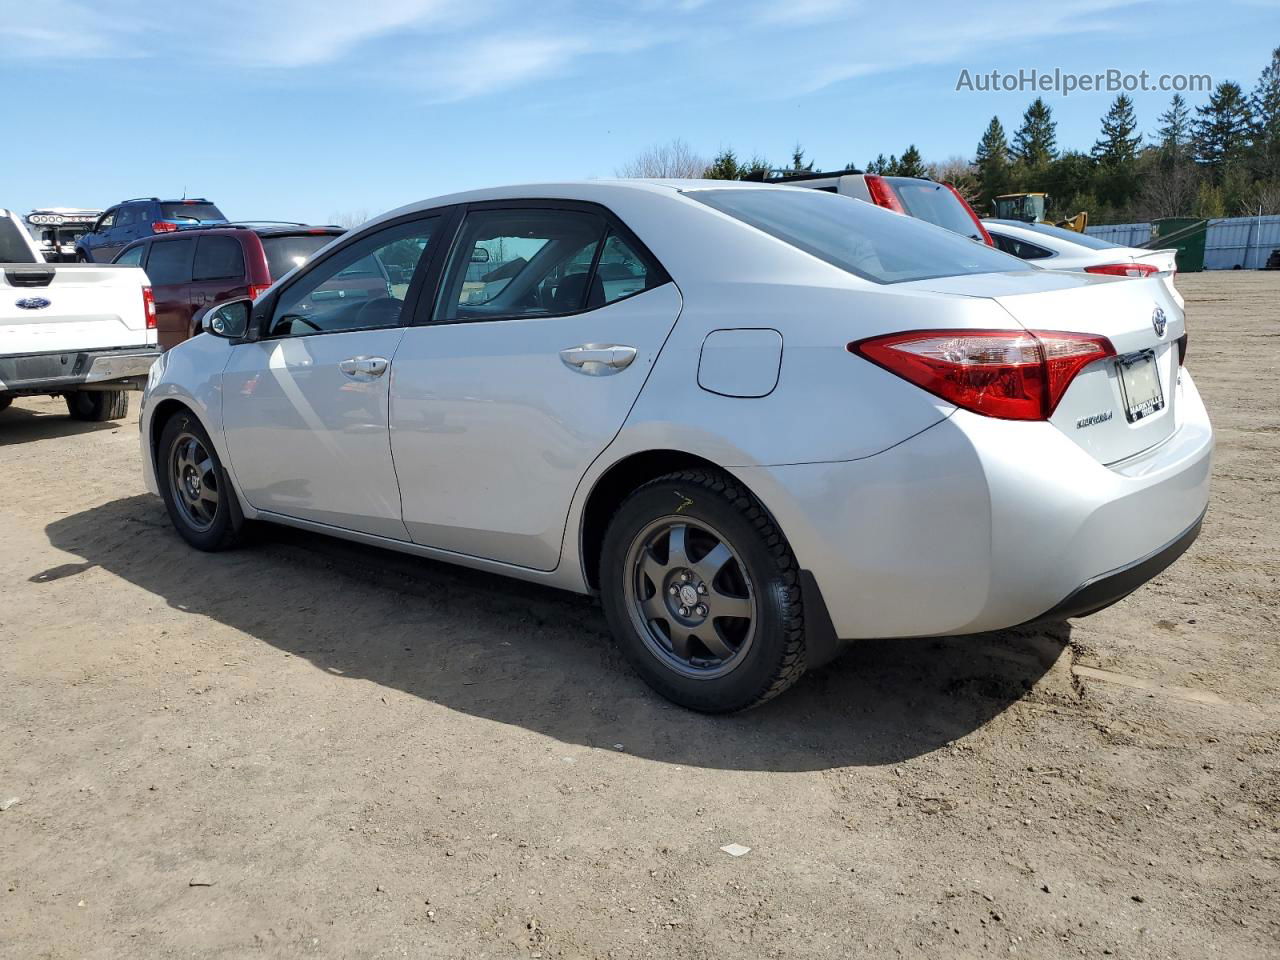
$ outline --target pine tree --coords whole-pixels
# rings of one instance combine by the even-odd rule
[[[1132,99],[1122,92],[1115,99],[1101,121],[1101,138],[1095,142],[1091,155],[1103,165],[1117,167],[1130,165],[1135,161],[1141,136],[1134,133],[1138,126]]]
[[[740,175],[739,179],[745,179],[749,178],[758,179],[762,179],[768,176],[771,171],[771,167],[766,158],[754,154],[749,162],[740,166]]]
[[[744,169],[737,160],[736,155],[731,148],[724,148],[715,157],[704,173],[705,179],[726,180],[736,180],[741,179]]]
[[[1252,122],[1250,133],[1257,174],[1263,179],[1280,178],[1280,46],[1273,51],[1271,60],[1261,75],[1250,99]]]
[[[814,163],[811,159],[806,165],[804,157],[804,150],[798,142],[793,149],[791,173],[803,173],[812,172],[814,168]]]
[[[1168,110],[1160,115],[1158,119],[1161,125],[1156,132],[1156,145],[1168,155],[1179,155],[1185,152],[1191,141],[1192,131],[1191,111],[1184,97],[1180,94],[1174,94]]]
[[[997,116],[993,116],[977,147],[975,161],[978,171],[979,194],[982,202],[989,203],[993,197],[1003,192],[1008,185],[1009,149],[1004,129]]]
[[[1022,125],[1015,134],[1012,149],[1012,154],[1016,160],[1028,167],[1037,167],[1048,163],[1056,154],[1056,122],[1052,120],[1051,108],[1038,96],[1024,113]]]
[[[928,175],[920,153],[914,144],[911,144],[904,152],[897,165],[896,176],[923,178]]]
[[[1197,117],[1193,125],[1193,140],[1197,160],[1212,171],[1219,178],[1226,166],[1240,159],[1248,143],[1250,126],[1249,106],[1240,86],[1233,82],[1225,81],[1218,84],[1206,105],[1197,108]]]

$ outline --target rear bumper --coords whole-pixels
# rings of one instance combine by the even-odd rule
[[[1149,556],[1110,573],[1102,575],[1082,585],[1064,600],[1042,615],[1033,619],[1030,623],[1051,622],[1093,614],[1123,599],[1175,562],[1196,540],[1202,528],[1203,513],[1191,527],[1170,543]]]
[[[115,389],[140,389],[144,386],[149,369],[161,352],[157,346],[144,345],[104,350],[33,354],[0,357],[0,391],[12,393],[41,393],[77,389],[99,385]]]
[[[810,571],[829,611],[834,634],[842,639],[958,635],[1001,629],[1033,621],[1085,615],[1121,598],[1164,569],[1194,540],[1208,501],[1213,432],[1190,375],[1181,372],[1175,433],[1156,447],[1121,463],[1104,466],[1051,424],[999,421],[962,411],[885,452],[857,461],[735,469],[776,516],[803,568]]]

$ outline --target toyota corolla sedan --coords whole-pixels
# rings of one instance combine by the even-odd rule
[[[256,299],[228,301],[207,316],[208,333],[173,348],[154,365],[142,404],[141,439],[147,486],[162,497],[178,534],[202,551],[232,547],[248,520],[276,522],[600,596],[615,639],[641,676],[664,696],[699,711],[734,711],[771,699],[853,639],[967,634],[1089,614],[1125,596],[1175,560],[1196,538],[1207,503],[1213,433],[1185,360],[1184,312],[1161,281],[1047,271],[943,229],[841,196],[787,187],[721,182],[598,181],[501,188],[447,196],[397,209],[335,240]],[[343,295],[343,278],[371,257],[407,277],[378,298]]]

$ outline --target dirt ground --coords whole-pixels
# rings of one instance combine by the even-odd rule
[[[273,530],[248,549],[212,557],[188,550],[140,483],[136,422],[90,426],[67,420],[60,402],[25,399],[0,416],[0,956],[11,958],[454,957],[458,958],[979,956],[1280,957],[1280,403],[1280,274],[1220,273],[1181,277],[1191,325],[1190,362],[1219,430],[1212,503],[1202,537],[1179,563],[1127,600],[1085,621],[974,638],[865,642],[761,710],[722,719],[690,714],[651,695],[614,650],[592,601],[305,534]],[[737,859],[719,849],[734,842],[751,848]]]

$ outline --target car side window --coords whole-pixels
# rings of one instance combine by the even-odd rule
[[[367,234],[346,244],[302,274],[283,291],[276,303],[266,335],[276,337],[347,331],[395,326],[401,322],[401,312],[411,280],[428,249],[439,222],[439,216],[402,223]]]
[[[116,258],[114,262],[118,264],[134,266],[140,266],[146,249],[146,244],[139,244],[138,246],[127,249]]]
[[[467,214],[447,268],[436,317],[437,322],[502,319],[564,315],[604,305],[607,295],[594,269],[607,231],[603,216],[574,210],[521,208],[506,210],[479,210]]]
[[[1025,260],[1045,259],[1054,255],[1052,251],[1026,241],[993,232],[992,238],[996,247],[1004,252],[1011,254]]]
[[[177,285],[190,283],[192,278],[192,269],[195,241],[191,238],[179,240],[153,241],[146,263],[146,272],[153,286]]]
[[[135,220],[134,211],[130,208],[121,208],[116,215],[114,225],[116,227],[122,227],[131,225]]]
[[[113,226],[117,209],[114,208],[107,211],[100,219],[95,226],[92,232],[99,233],[103,232],[109,229]]]
[[[193,281],[206,281],[230,279],[243,279],[245,272],[244,260],[241,245],[237,239],[229,236],[206,236],[197,239],[193,270]]]
[[[612,230],[608,234],[596,268],[597,275],[601,285],[604,303],[611,303],[656,286],[662,279],[656,269],[616,232]]]

